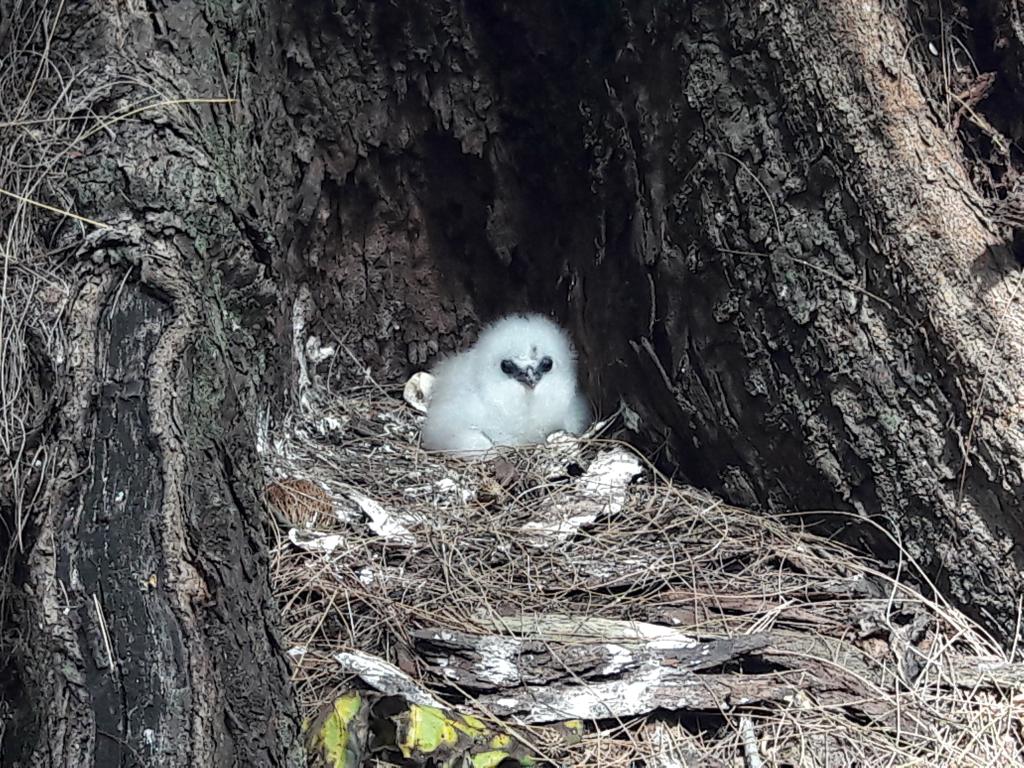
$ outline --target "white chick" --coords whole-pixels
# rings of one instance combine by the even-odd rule
[[[543,442],[548,435],[559,430],[580,434],[590,422],[590,408],[577,386],[575,354],[567,334],[552,321],[539,314],[508,316],[497,321],[484,330],[474,346],[462,353],[441,362],[434,370],[435,379],[421,442],[426,449],[447,451],[463,457],[484,457],[496,446],[519,446]]]

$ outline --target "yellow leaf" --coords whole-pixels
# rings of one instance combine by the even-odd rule
[[[322,747],[324,757],[331,768],[358,768],[352,761],[355,757],[349,749],[349,727],[361,708],[362,702],[358,693],[352,692],[335,700],[333,704],[333,712],[326,718],[318,734],[318,740]]]

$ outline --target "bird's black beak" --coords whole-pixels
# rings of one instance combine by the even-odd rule
[[[516,371],[515,379],[531,390],[535,388],[542,375],[532,366]]]

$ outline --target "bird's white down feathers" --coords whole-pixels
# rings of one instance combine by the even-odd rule
[[[464,457],[483,457],[496,446],[518,446],[543,442],[548,435],[559,430],[579,435],[590,423],[590,409],[577,384],[575,355],[567,334],[552,321],[540,315],[515,315],[500,319],[485,329],[473,347],[440,363],[434,370],[435,381],[422,436],[422,444],[426,449],[446,451]]]

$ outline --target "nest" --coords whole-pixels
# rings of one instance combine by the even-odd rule
[[[893,574],[790,519],[760,516],[664,479],[626,446],[599,439],[563,440],[476,464],[428,454],[417,448],[420,414],[382,389],[368,387],[291,417],[266,442],[264,453],[271,478],[267,494],[280,522],[272,566],[301,708],[310,721],[344,693],[376,687],[381,693],[442,703],[505,730],[543,761],[564,765],[939,766],[1012,765],[1021,761],[1021,670],[983,630],[939,598],[929,598],[895,575],[910,575],[927,588],[927,580],[905,559]],[[549,724],[578,717],[585,722],[582,739],[552,739]]]

